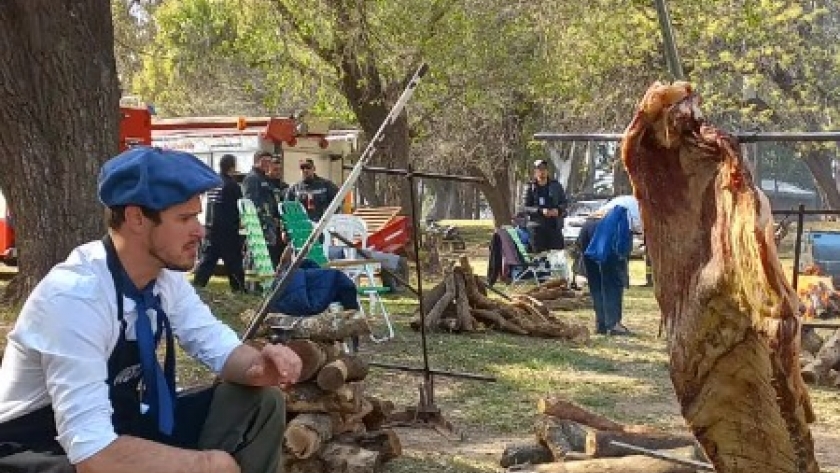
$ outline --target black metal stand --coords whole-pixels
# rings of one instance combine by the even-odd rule
[[[481,178],[462,176],[453,176],[435,173],[416,172],[411,165],[405,170],[364,166],[361,171],[384,174],[405,176],[408,182],[410,199],[410,216],[413,230],[412,239],[414,253],[418,261],[416,265],[417,287],[412,291],[418,296],[420,316],[420,326],[423,367],[419,368],[375,362],[370,362],[370,366],[404,371],[422,373],[423,381],[418,387],[419,400],[415,406],[408,406],[405,410],[393,413],[389,418],[390,425],[413,427],[428,427],[447,437],[455,435],[457,439],[464,440],[465,436],[454,427],[443,415],[435,401],[434,375],[489,382],[496,382],[494,377],[465,373],[458,373],[431,369],[429,361],[425,317],[426,313],[423,300],[423,286],[422,271],[419,259],[421,249],[420,238],[420,218],[417,211],[418,205],[416,178],[426,178],[467,182],[484,182]]]

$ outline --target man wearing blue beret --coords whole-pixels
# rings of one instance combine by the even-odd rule
[[[191,154],[138,146],[104,163],[99,176],[99,199],[108,209],[108,234],[104,239],[79,246],[41,281],[26,302],[10,335],[0,371],[0,472],[101,473],[275,473],[286,420],[281,388],[296,382],[300,372],[300,359],[287,347],[269,344],[261,351],[241,343],[235,333],[212,315],[183,274],[192,267],[205,230],[197,218],[201,210],[201,194],[222,184],[211,169]],[[223,381],[210,387],[175,394],[174,339],[184,351],[218,374]],[[162,367],[155,347],[165,345]]]

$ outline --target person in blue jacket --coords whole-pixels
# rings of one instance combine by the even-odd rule
[[[619,204],[610,209],[598,211],[585,221],[578,236],[577,243],[582,252],[583,264],[596,315],[596,332],[600,334],[615,335],[629,335],[630,331],[622,323],[623,290],[629,286],[629,258],[632,248],[632,236],[627,209]]]

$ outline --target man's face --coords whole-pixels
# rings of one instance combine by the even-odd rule
[[[301,173],[304,180],[310,179],[314,176],[315,172],[315,168],[313,164],[305,162],[300,164]]]
[[[269,170],[267,173],[267,175],[273,178],[281,178],[283,173],[282,172],[282,163],[272,161],[270,164]]]
[[[270,170],[272,164],[272,160],[271,156],[262,156],[259,160],[258,164],[258,168],[262,170],[263,172],[268,173]]]
[[[166,209],[160,213],[161,222],[157,225],[150,221],[147,233],[148,252],[151,257],[157,260],[162,267],[173,270],[187,271],[193,268],[196,260],[198,251],[205,233],[204,227],[197,218],[202,210],[201,200],[200,196],[195,196],[186,202],[178,204]]]
[[[540,165],[535,168],[534,174],[536,179],[543,180],[547,178],[548,176],[548,171],[547,166],[543,165]]]

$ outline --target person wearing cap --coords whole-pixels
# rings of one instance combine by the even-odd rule
[[[251,200],[256,208],[263,232],[270,258],[274,267],[278,264],[280,256],[280,241],[279,237],[280,227],[279,202],[276,197],[274,187],[268,175],[272,167],[273,156],[271,152],[261,150],[254,153],[254,165],[252,169],[245,177],[242,183],[243,194],[244,198]]]
[[[240,232],[240,217],[238,207],[238,201],[243,197],[240,185],[236,181],[233,176],[236,170],[236,157],[226,153],[220,160],[220,170],[219,175],[223,182],[222,186],[210,190],[207,195],[208,205],[208,214],[205,219],[207,224],[208,232],[206,243],[201,260],[196,269],[193,282],[198,288],[206,286],[215,269],[219,259],[223,260],[232,292],[241,292],[245,290],[243,262],[243,251],[244,239]]]
[[[285,424],[285,407],[281,388],[295,382],[300,372],[300,359],[285,346],[269,344],[260,350],[242,343],[234,332],[212,315],[184,274],[192,267],[205,230],[197,218],[201,210],[201,194],[222,184],[220,177],[192,154],[137,146],[105,162],[98,178],[98,198],[107,208],[108,231],[104,239],[80,245],[41,280],[26,301],[10,334],[0,370],[0,471],[67,473],[127,472],[190,473],[275,472]],[[221,381],[205,388],[176,392],[174,343],[176,339],[183,351],[216,373]],[[157,345],[165,345],[162,367],[157,358]]]
[[[530,244],[533,253],[540,253],[552,250],[559,250],[564,248],[564,241],[562,233],[563,223],[563,216],[567,203],[565,192],[561,184],[556,180],[549,177],[547,160],[540,159],[534,162],[534,179],[529,182],[524,198],[524,208],[529,217],[528,228],[531,235]]]
[[[313,221],[319,221],[329,205],[338,193],[338,187],[331,181],[317,175],[315,165],[312,159],[301,160],[299,164],[302,176],[301,180],[291,186],[288,191],[286,196],[286,200],[298,200],[303,204],[307,212],[309,219]]]

